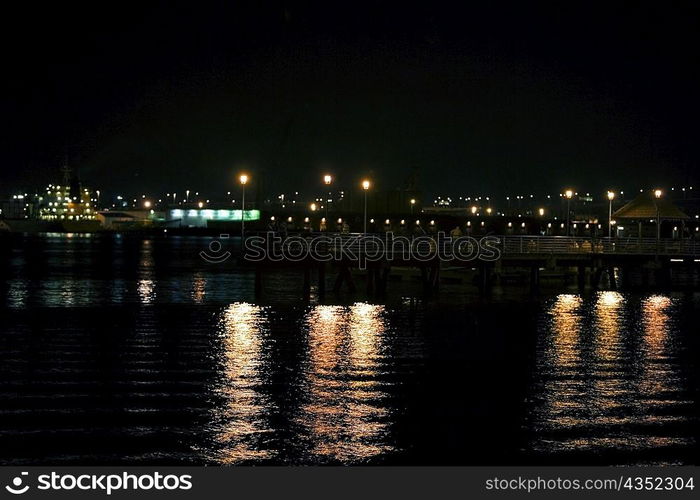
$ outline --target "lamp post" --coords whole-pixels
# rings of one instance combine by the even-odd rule
[[[239,181],[241,185],[242,189],[241,214],[241,244],[243,245],[244,238],[245,232],[244,228],[245,212],[245,187],[248,181],[248,175],[242,173],[239,177]]]
[[[608,190],[607,195],[609,202],[609,238],[613,237],[612,236],[612,204],[615,197],[615,193],[613,191],[609,191]]]
[[[657,243],[657,254],[660,242],[660,212],[658,202],[655,202],[656,213],[657,227],[656,237]],[[660,199],[663,193],[660,189],[656,189],[654,192],[655,199],[658,200]]]
[[[565,192],[565,196],[567,200],[566,226],[566,236],[569,236],[570,232],[569,225],[570,227],[570,202],[573,196],[573,191],[571,190],[566,190]]]
[[[326,174],[325,176],[324,174],[324,182],[327,187],[328,185],[328,196],[326,200],[325,207],[326,205],[326,218],[328,218],[329,210],[329,205],[331,197],[331,193],[330,186],[332,184],[332,180],[333,180],[331,175]]]
[[[364,191],[364,215],[363,222],[364,234],[368,233],[367,232],[367,192],[370,187],[370,181],[368,180],[363,180],[362,183],[362,187]]]
[[[410,199],[410,211],[411,215],[413,215],[414,207],[416,203],[416,199],[415,198],[411,198],[413,199]]]

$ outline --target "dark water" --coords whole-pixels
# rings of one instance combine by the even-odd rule
[[[377,302],[359,293],[302,301],[300,275],[287,272],[268,277],[264,297],[255,301],[253,276],[231,264],[207,265],[196,255],[210,239],[55,236],[0,239],[0,464],[152,464],[543,464],[700,463],[698,294],[557,293],[533,299],[514,290],[483,301],[466,285],[446,285],[438,296],[426,300],[412,281],[391,282],[388,297]]]

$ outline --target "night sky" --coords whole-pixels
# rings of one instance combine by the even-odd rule
[[[291,3],[188,2],[103,3],[57,2],[45,4],[3,6],[0,99],[2,114],[0,193],[60,181],[60,168],[66,157],[85,183],[106,192],[149,193],[191,189],[211,193],[234,189],[234,175],[241,167],[267,179],[270,192],[315,190],[324,171],[335,173],[341,185],[355,185],[363,175],[371,175],[381,189],[401,187],[415,170],[421,188],[432,195],[556,193],[569,184],[583,191],[685,185],[696,180],[700,76],[698,72],[698,3],[672,9],[663,1],[647,7],[563,2],[558,7],[527,2],[452,6],[427,2],[423,4]]]

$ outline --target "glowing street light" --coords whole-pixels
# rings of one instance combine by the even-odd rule
[[[656,213],[657,229],[657,254],[660,241],[660,212],[659,208],[658,203],[655,202]],[[662,190],[659,189],[655,189],[654,192],[655,199],[659,200],[662,196]]]
[[[545,210],[544,208],[539,208],[538,212],[540,217],[544,216]]]
[[[371,184],[369,180],[363,180],[362,183],[362,187],[364,191],[364,210],[363,227],[364,231],[363,231],[366,235],[367,231],[367,192],[370,188]]]
[[[410,206],[411,214],[413,214],[414,207],[416,203],[416,199],[415,198],[411,198],[410,201]]]
[[[241,174],[239,177],[239,181],[241,185],[242,192],[241,213],[241,248],[243,248],[243,244],[245,236],[244,222],[245,216],[245,187],[248,182],[249,178],[247,174]]]
[[[328,186],[328,197],[325,204],[326,210],[326,217],[328,217],[330,200],[331,200],[332,196],[332,192],[330,188],[331,185],[333,180],[332,176],[328,174],[326,174],[323,179],[326,186]]]
[[[144,207],[148,209],[149,208],[151,208],[151,204],[152,205],[150,201],[148,200],[147,199],[144,203]]]
[[[612,219],[612,204],[615,197],[615,193],[612,191],[608,191],[607,193],[607,197],[609,201],[609,238],[613,237],[612,236],[612,228],[613,224]]]
[[[316,203],[311,203],[310,208],[311,211],[314,212],[317,210],[317,206]]]
[[[573,196],[573,192],[570,188],[565,191],[565,196],[567,200],[566,226],[566,235],[569,236],[570,216],[570,202]]]

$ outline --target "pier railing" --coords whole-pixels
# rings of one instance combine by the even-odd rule
[[[700,257],[700,241],[689,239],[624,238],[601,238],[597,239],[571,236],[523,236],[497,236],[501,241],[501,249],[506,254],[606,254],[683,256]]]
[[[647,256],[660,255],[672,257],[700,257],[700,240],[689,239],[623,238],[596,238],[572,236],[506,235],[487,235],[491,240],[491,246],[499,249],[502,255],[510,256],[519,255],[573,255],[577,254],[634,255]],[[381,253],[384,258],[405,257],[405,245],[399,245],[398,250],[392,243],[399,238],[386,238],[385,234],[367,234],[387,243],[380,249],[363,239],[362,233],[341,234],[328,232],[298,235],[310,242],[317,235],[328,239],[316,248],[329,250],[334,255],[344,251],[356,255]],[[424,237],[422,241],[423,250],[430,249],[440,255],[449,255],[449,248],[454,244],[452,239],[429,238],[427,242]],[[291,244],[291,239],[285,239],[278,242],[279,247]],[[408,237],[407,241],[416,243],[413,238]],[[475,236],[474,240],[480,240],[483,236]]]

